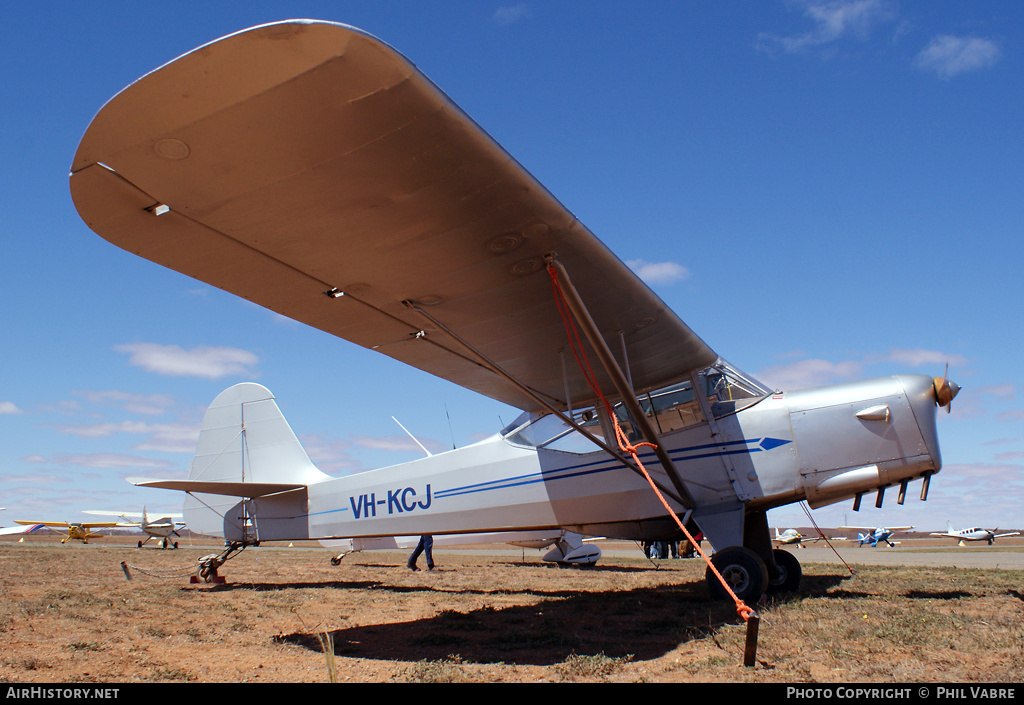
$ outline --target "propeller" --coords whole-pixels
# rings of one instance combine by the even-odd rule
[[[949,381],[948,376],[948,363],[946,363],[945,369],[943,377],[933,377],[933,382],[936,404],[941,407],[945,407],[948,414],[951,409],[951,403],[961,389],[956,383]]]

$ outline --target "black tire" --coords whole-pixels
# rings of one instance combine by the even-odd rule
[[[796,592],[799,588],[802,576],[802,569],[798,559],[786,550],[774,549],[773,554],[778,574],[774,580],[769,579],[768,593],[772,594]]]
[[[765,593],[769,584],[767,567],[762,559],[752,550],[739,546],[733,546],[717,551],[712,558],[712,563],[728,584],[730,588],[737,597],[748,605],[756,604]],[[711,598],[720,600],[729,599],[729,595],[723,587],[717,576],[708,568],[706,572],[706,580]]]

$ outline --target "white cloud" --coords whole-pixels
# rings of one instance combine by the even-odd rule
[[[811,20],[814,26],[811,30],[802,34],[787,36],[764,33],[759,35],[763,48],[770,49],[778,48],[787,53],[795,53],[824,46],[850,36],[862,40],[867,39],[872,27],[881,22],[891,19],[895,15],[890,5],[882,0],[794,0],[790,5],[802,8],[805,16]]]
[[[87,391],[75,392],[75,396],[81,396],[91,403],[99,406],[112,405],[119,406],[131,413],[137,413],[147,415],[161,415],[174,405],[174,400],[167,394],[151,394],[145,395],[111,390],[109,391]]]
[[[13,402],[5,401],[0,403],[0,415],[11,414],[18,414],[23,413],[21,409],[16,406]]]
[[[861,359],[838,361],[819,359],[804,359],[768,367],[761,370],[755,376],[769,386],[784,390],[790,390],[836,383],[863,378],[868,372],[867,368],[872,365],[895,366],[902,368],[928,368],[927,373],[933,376],[942,374],[948,362],[950,370],[950,377],[955,377],[955,370],[964,366],[969,362],[964,356],[923,349],[906,349],[896,348],[883,353],[871,353],[864,355]],[[884,374],[908,371],[905,369],[887,369]]]
[[[89,424],[58,426],[59,433],[87,438],[104,438],[119,434],[148,435],[147,439],[135,446],[133,450],[185,453],[195,453],[200,428],[196,425],[180,424],[152,424],[135,421],[120,421]]]
[[[173,467],[170,462],[136,456],[114,453],[88,453],[86,454],[62,454],[49,458],[39,458],[32,461],[66,467],[88,468],[99,469],[138,470],[142,469],[151,470]]]
[[[259,361],[258,356],[248,351],[227,347],[213,347],[199,346],[190,350],[185,350],[179,346],[150,343],[137,343],[114,347],[116,351],[130,354],[130,364],[162,375],[199,377],[207,379],[219,379],[231,375],[252,376],[252,369]]]
[[[513,24],[530,16],[530,9],[526,3],[520,3],[515,5],[501,7],[496,10],[492,16],[495,23],[501,25],[508,25]]]
[[[933,71],[942,79],[949,79],[960,74],[990,67],[998,61],[1001,52],[999,46],[992,40],[976,37],[958,37],[950,35],[941,35],[933,38],[930,42],[918,55],[915,61],[917,67],[926,71]]]
[[[785,391],[817,386],[858,378],[863,374],[863,364],[855,361],[834,362],[821,359],[809,359],[792,363],[765,368],[754,376],[771,387]]]
[[[961,367],[967,364],[968,359],[961,355],[944,353],[940,351],[936,351],[920,349],[892,349],[877,361],[899,363],[913,367],[930,366],[938,368],[937,374],[941,373],[947,363],[952,368]]]
[[[687,279],[690,275],[689,270],[682,265],[672,262],[650,262],[640,259],[627,261],[627,266],[631,269],[644,281],[649,284],[666,284]]]

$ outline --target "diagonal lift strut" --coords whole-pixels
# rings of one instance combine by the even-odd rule
[[[696,508],[696,503],[675,467],[667,452],[659,442],[658,435],[637,402],[636,395],[572,282],[567,272],[555,255],[551,254],[546,257],[547,263],[557,276],[567,305],[583,331],[585,336],[597,354],[603,367],[612,380],[617,392],[643,435],[645,440],[653,445],[655,454],[674,486],[679,496],[688,509]]]

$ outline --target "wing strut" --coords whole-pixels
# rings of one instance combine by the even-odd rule
[[[611,378],[621,399],[626,406],[645,438],[654,448],[654,452],[683,501],[683,505],[691,509],[696,508],[696,503],[683,482],[671,459],[660,443],[657,434],[636,400],[636,395],[601,334],[563,266],[552,252],[546,258],[549,270],[567,305],[582,328],[586,337],[596,352],[605,370]]]
[[[433,316],[410,301],[403,301],[406,307],[422,316],[482,361],[485,367],[506,379],[551,413],[559,417],[562,421],[618,460],[629,469],[640,476],[645,476],[644,472],[628,459],[620,451],[578,424],[568,415],[564,413],[533,389],[519,381]],[[682,505],[692,509],[695,505],[689,494],[684,492],[681,496],[659,483],[657,488]],[[673,472],[668,474],[676,486],[680,485],[673,476]],[[421,338],[427,341],[427,335],[423,334]]]

